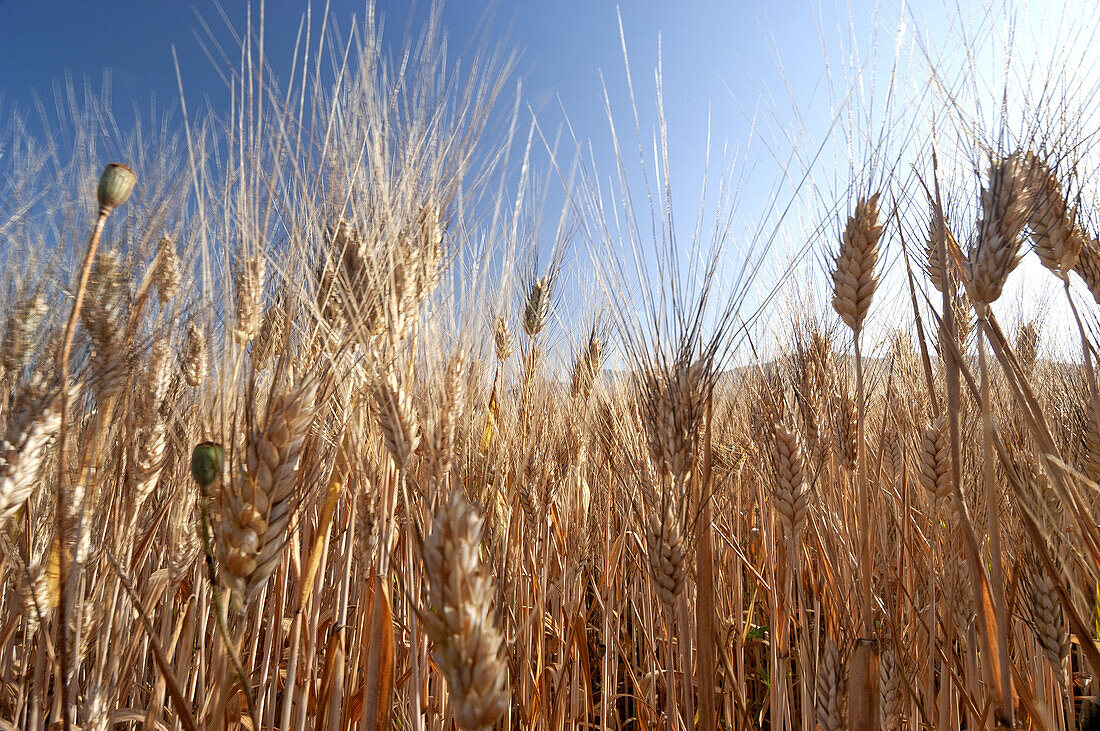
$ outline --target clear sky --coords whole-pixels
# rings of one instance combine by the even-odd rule
[[[136,103],[144,110],[154,95],[163,105],[178,98],[172,51],[178,54],[188,97],[208,97],[217,108],[228,98],[196,35],[209,43],[204,21],[230,52],[233,44],[216,1],[177,2],[166,0],[0,0],[0,84],[9,102],[26,108],[36,95],[49,98],[52,84],[68,75],[98,87],[108,73],[117,107]],[[717,105],[717,116],[732,118],[732,102],[723,81],[738,95],[751,100],[758,92],[747,83],[748,76],[766,83],[777,79],[773,45],[784,58],[788,78],[797,85],[814,83],[823,69],[817,24],[837,23],[837,10],[803,0],[763,3],[745,0],[627,0],[620,5],[636,73],[648,78],[656,58],[657,40],[661,36],[667,81],[666,98],[673,128],[690,125],[689,138],[711,102]],[[623,67],[616,17],[617,4],[609,0],[500,0],[452,0],[443,5],[445,27],[458,51],[488,11],[493,10],[495,35],[508,34],[513,44],[525,52],[519,73],[528,80],[531,103],[540,108],[560,95],[566,108],[583,123],[601,120],[600,70],[618,87]],[[277,69],[288,70],[299,22],[307,4],[298,0],[268,0],[265,9],[267,55]],[[408,3],[382,0],[376,8],[386,19],[387,40],[398,42],[409,21]],[[866,32],[874,4],[863,0],[842,5],[842,21]],[[346,28],[351,17],[367,12],[363,2],[332,0],[332,16]],[[249,3],[227,0],[221,4],[231,25],[243,29]],[[422,1],[412,14],[414,27],[423,21],[428,5]],[[324,5],[315,1],[315,14]]]
[[[606,163],[610,149],[601,78],[607,83],[616,123],[633,134],[618,21],[621,14],[645,137],[655,124],[653,81],[660,46],[673,178],[687,220],[693,219],[704,167],[708,120],[711,128],[712,163],[720,162],[725,145],[742,164],[761,173],[746,188],[744,215],[760,219],[769,207],[769,191],[789,163],[787,133],[811,150],[828,132],[838,96],[846,94],[853,67],[871,70],[856,94],[863,95],[889,76],[896,45],[904,37],[911,59],[923,44],[938,49],[953,36],[949,25],[971,12],[968,4],[934,0],[923,3],[877,3],[872,0],[619,0],[450,0],[443,3],[443,24],[454,54],[461,54],[489,15],[490,33],[522,51],[517,77],[524,80],[525,99],[549,132],[561,128],[564,109],[574,130]],[[33,131],[40,128],[36,106],[40,99],[49,116],[56,90],[67,77],[96,91],[109,87],[116,117],[124,129],[135,113],[146,119],[179,103],[174,50],[190,114],[205,106],[225,113],[230,96],[218,70],[239,67],[231,28],[244,29],[249,5],[258,16],[260,1],[208,0],[0,0],[0,122],[19,109]],[[267,0],[264,10],[266,55],[277,76],[288,74],[305,1]],[[379,0],[375,9],[384,18],[385,42],[397,48],[407,30],[415,36],[427,16],[428,5]],[[852,177],[842,140],[831,147],[814,183],[824,198],[841,193]],[[362,1],[331,0],[330,15],[345,30],[369,9]],[[906,98],[919,100],[921,81],[907,78]],[[982,19],[980,9],[972,27],[996,26],[1000,17]],[[229,59],[207,58],[220,44]],[[860,119],[841,119],[860,135]],[[1045,2],[1019,3],[1019,7],[1043,10]],[[1085,0],[1079,17],[1089,17],[1091,3]],[[928,109],[913,108],[913,116],[927,115]],[[314,2],[315,18],[325,4]]]
[[[711,124],[715,163],[725,143],[742,153],[751,136],[752,116],[760,114],[761,98],[790,124],[792,117],[784,82],[802,106],[824,99],[824,59],[841,47],[834,39],[826,49],[819,40],[852,34],[870,46],[875,5],[868,0],[848,2],[725,0],[626,0],[617,5],[613,0],[450,0],[443,3],[443,25],[455,56],[469,50],[468,43],[488,15],[492,38],[504,38],[522,53],[516,75],[524,82],[525,98],[550,136],[563,126],[563,109],[579,139],[591,143],[605,175],[613,173],[602,85],[606,82],[616,120],[633,156],[632,119],[618,25],[621,14],[645,137],[655,124],[653,76],[660,47],[673,176],[688,222],[693,216],[705,163],[708,120]],[[41,101],[48,115],[54,106],[54,92],[67,78],[96,92],[109,87],[114,114],[124,129],[136,114],[146,119],[179,103],[173,50],[177,56],[190,115],[205,105],[225,113],[230,95],[218,71],[239,67],[232,31],[243,31],[250,5],[256,20],[260,1],[78,0],[0,0],[0,115],[17,109],[27,116],[30,129],[41,129],[36,104]],[[301,18],[308,5],[302,0],[268,0],[264,6],[266,56],[278,76],[288,74]],[[411,5],[395,0],[379,0],[375,10],[384,18],[385,42],[397,48],[410,28],[414,37],[428,15],[429,1]],[[331,0],[330,15],[346,32],[354,15],[361,19],[369,9],[361,0]],[[314,2],[315,22],[325,4]],[[225,49],[228,59],[217,58],[217,45]]]
[[[743,146],[750,137],[750,119],[764,97],[789,118],[786,83],[801,106],[824,97],[825,57],[843,51],[837,38],[851,34],[867,49],[874,40],[875,4],[869,0],[782,0],[761,3],[756,0],[626,0],[619,5],[612,0],[451,0],[443,5],[443,25],[457,54],[489,12],[493,37],[505,37],[523,53],[517,75],[524,79],[527,101],[552,131],[560,120],[559,108],[566,111],[578,136],[602,149],[607,143],[607,125],[601,90],[601,74],[606,81],[621,125],[630,121],[617,13],[620,9],[641,111],[652,120],[653,78],[660,43],[665,81],[664,95],[673,157],[685,180],[700,179],[708,118],[712,125],[713,144]],[[154,101],[159,112],[179,100],[172,50],[179,58],[184,92],[192,111],[206,103],[224,112],[230,97],[217,69],[238,66],[226,20],[238,30],[244,29],[249,3],[235,0],[219,2],[159,0],[0,0],[0,87],[5,109],[20,108],[37,127],[33,104],[40,98],[50,110],[56,85],[68,77],[97,91],[109,84],[115,113],[122,125],[135,108],[146,118]],[[300,0],[268,0],[265,7],[265,53],[277,73],[288,74],[299,22],[308,4]],[[376,9],[385,19],[386,41],[398,47],[406,29],[422,25],[429,5],[421,1],[410,15],[407,2],[380,0]],[[346,29],[353,15],[362,18],[367,9],[363,1],[331,0],[331,16]],[[228,63],[206,57],[217,41],[230,55]],[[316,16],[324,3],[314,2]],[[823,48],[821,37],[833,39]]]

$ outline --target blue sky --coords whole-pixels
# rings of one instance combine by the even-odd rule
[[[767,215],[772,190],[788,163],[789,135],[810,151],[828,135],[838,95],[845,95],[853,66],[869,73],[858,90],[862,106],[890,72],[900,20],[904,17],[909,59],[922,39],[941,50],[953,43],[952,16],[972,14],[971,27],[983,27],[982,12],[948,0],[879,4],[871,0],[620,0],[450,0],[443,3],[443,23],[453,55],[463,54],[488,16],[490,35],[522,51],[516,77],[523,79],[526,100],[549,135],[562,127],[564,111],[580,140],[590,142],[605,177],[613,173],[602,83],[606,82],[616,123],[626,135],[626,151],[632,158],[636,151],[618,24],[621,14],[646,142],[655,126],[653,79],[660,47],[676,207],[689,228],[695,213],[704,169],[707,126],[711,128],[712,168],[722,162],[723,150],[755,174],[744,183],[743,216],[756,221]],[[41,130],[35,103],[40,99],[49,117],[56,88],[68,78],[95,91],[109,87],[114,112],[123,129],[137,116],[147,119],[179,104],[173,50],[177,56],[190,116],[206,107],[224,114],[230,97],[218,71],[239,66],[231,27],[243,31],[250,5],[256,21],[261,3],[224,0],[222,12],[213,0],[186,2],[159,0],[0,0],[0,124],[16,109],[27,117],[32,130]],[[296,35],[307,4],[296,0],[269,0],[264,7],[266,55],[277,76],[289,73]],[[406,31],[415,36],[427,16],[429,4],[379,0],[375,9],[384,19],[385,43],[398,48]],[[843,139],[826,149],[813,184],[823,201],[840,195],[853,177]],[[330,15],[345,31],[369,9],[362,1],[331,0]],[[921,81],[903,77],[906,98],[919,98]],[[801,209],[805,227],[830,212]],[[227,62],[206,56],[219,44],[229,53]],[[839,121],[866,135],[860,118]],[[313,3],[315,19],[325,4]]]
[[[656,120],[653,75],[660,47],[674,184],[690,226],[704,169],[708,120],[712,130],[713,164],[719,163],[726,143],[742,157],[752,135],[750,117],[760,114],[761,99],[787,124],[794,118],[785,85],[801,107],[825,100],[824,61],[830,55],[844,52],[836,39],[825,49],[818,38],[841,38],[849,32],[870,46],[875,5],[867,0],[849,2],[794,0],[766,3],[743,0],[627,0],[618,5],[611,0],[452,0],[443,3],[443,25],[455,55],[464,53],[476,30],[490,17],[490,37],[503,38],[522,53],[516,76],[523,79],[526,100],[549,136],[563,126],[563,109],[580,140],[591,142],[604,176],[613,173],[602,85],[606,82],[615,118],[631,158],[636,148],[618,21],[620,11],[645,135],[650,136]],[[19,109],[33,130],[41,130],[36,105],[40,100],[48,116],[54,105],[54,90],[68,78],[97,92],[109,88],[114,113],[123,129],[137,116],[147,119],[178,104],[179,95],[173,51],[178,59],[189,116],[206,106],[223,114],[230,95],[218,71],[239,66],[230,29],[243,30],[250,5],[256,21],[260,2],[223,1],[225,18],[214,1],[177,2],[165,0],[0,0],[0,116]],[[266,55],[278,76],[288,76],[305,1],[269,0],[264,6]],[[375,8],[384,18],[385,42],[397,48],[408,30],[415,36],[428,14],[429,2],[419,2],[410,13],[408,3],[380,0]],[[331,17],[346,30],[369,10],[362,1],[332,0]],[[228,52],[227,62],[206,56],[219,44]],[[764,156],[763,168],[772,169],[766,150],[755,145],[750,154]],[[314,2],[315,18],[325,5]],[[765,206],[762,193],[752,203]]]
[[[858,0],[840,5],[796,0],[766,3],[737,0],[626,0],[620,8],[642,114],[653,117],[652,77],[660,41],[665,79],[665,99],[673,157],[688,181],[701,176],[708,118],[712,123],[714,144],[744,144],[749,136],[749,120],[763,93],[786,105],[783,76],[801,101],[820,96],[825,54],[818,39],[822,24],[830,32],[850,22],[857,35],[870,43],[874,3]],[[232,37],[215,1],[199,0],[193,3],[164,0],[0,0],[0,87],[6,112],[14,107],[28,115],[33,129],[37,128],[36,99],[52,110],[55,85],[68,78],[97,92],[109,85],[115,113],[124,126],[135,108],[142,117],[172,107],[179,99],[172,49],[179,58],[184,91],[190,111],[206,105],[224,112],[230,96],[217,72],[202,45],[212,48],[211,34],[230,54],[229,66],[236,66]],[[505,37],[523,53],[517,73],[525,82],[527,101],[552,130],[560,121],[563,107],[581,139],[593,139],[599,151],[607,146],[607,126],[601,91],[601,73],[607,82],[620,124],[629,121],[623,57],[619,37],[616,3],[609,0],[500,0],[454,0],[443,4],[444,25],[456,54],[490,11],[492,36]],[[267,56],[278,75],[288,73],[304,1],[271,0],[265,6]],[[386,42],[398,46],[407,28],[421,26],[428,8],[422,1],[409,16],[408,3],[382,0],[376,10],[385,17]],[[362,18],[367,8],[362,2],[332,0],[332,15],[346,30],[353,15]],[[241,30],[245,25],[248,2],[222,2],[228,23]]]
[[[206,37],[200,16],[227,47],[233,46],[216,3],[206,0],[191,3],[162,0],[0,0],[0,84],[9,102],[26,108],[35,94],[49,98],[52,83],[68,74],[97,88],[109,72],[116,105],[136,103],[144,109],[154,95],[163,105],[178,98],[172,51],[179,55],[187,96],[208,96],[216,107],[228,99],[196,36]],[[796,84],[817,78],[822,64],[813,15],[828,11],[808,2],[689,1],[629,0],[620,7],[637,74],[647,75],[655,62],[658,34],[662,38],[671,122],[696,123],[711,102],[724,111],[731,106],[722,78],[734,91],[756,96],[745,76],[774,80],[775,63],[769,48],[773,41],[785,58],[789,76]],[[538,108],[560,95],[569,111],[583,120],[602,117],[599,74],[601,70],[616,84],[621,79],[622,61],[614,2],[607,0],[515,0],[490,3],[483,0],[454,0],[444,4],[444,24],[458,49],[489,10],[495,8],[493,27],[499,36],[510,30],[511,43],[525,51],[520,70],[529,83],[532,103]],[[299,19],[307,3],[270,0],[265,7],[268,56],[278,69],[288,70]],[[376,9],[386,17],[387,40],[398,42],[409,20],[408,3],[383,0]],[[361,18],[366,10],[362,2],[332,1],[332,16],[346,26],[354,13]],[[247,2],[222,2],[228,20],[239,29],[245,25]],[[866,28],[873,4],[860,0],[850,6],[853,22]],[[428,6],[422,1],[413,13],[412,25],[422,22]]]

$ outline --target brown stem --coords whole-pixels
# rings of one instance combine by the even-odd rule
[[[975,596],[978,607],[978,636],[982,651],[992,659],[997,649],[995,627],[991,625],[989,613],[992,609],[992,596],[981,558],[979,543],[961,487],[961,441],[959,420],[962,406],[960,355],[955,345],[957,338],[953,298],[955,293],[954,268],[948,262],[955,262],[955,252],[947,249],[947,234],[942,212],[942,204],[938,176],[934,179],[935,195],[935,234],[941,262],[942,302],[944,339],[945,387],[947,398],[947,411],[951,451],[951,485],[961,523],[963,541],[968,564],[975,584]],[[997,687],[1000,681],[998,673],[987,670],[987,680],[991,687]],[[937,169],[937,153],[933,146],[933,167]]]
[[[1088,415],[1088,419],[1092,426],[1100,431],[1100,394],[1098,390],[1094,366],[1092,360],[1092,350],[1077,308],[1070,293],[1068,276],[1064,276],[1063,281],[1066,297],[1080,335],[1083,357],[1089,392],[1089,399],[1092,410]]]
[[[697,526],[697,561],[696,648],[698,656],[697,684],[699,697],[699,717],[701,728],[717,728],[717,715],[715,701],[716,645],[714,622],[714,584],[712,507],[711,502],[713,483],[712,465],[713,457],[712,433],[713,397],[707,401],[707,420],[704,439],[704,450],[701,480],[702,510]]]
[[[59,542],[59,589],[58,610],[59,620],[57,624],[62,713],[61,718],[63,731],[70,731],[69,661],[67,629],[68,602],[66,595],[69,565],[65,541],[66,526],[65,515],[66,511],[65,500],[67,476],[66,462],[67,426],[70,405],[69,380],[69,363],[76,326],[85,296],[92,266],[110,209],[101,207],[91,235],[74,298],[73,307],[64,333],[59,360],[59,383],[61,394],[58,455],[59,465],[56,518],[57,531]]]
[[[1002,558],[999,522],[999,500],[997,494],[997,480],[994,471],[993,433],[992,412],[985,337],[986,306],[979,314],[982,322],[978,335],[978,348],[982,403],[983,441],[983,478],[991,556],[991,576],[997,634],[998,651],[994,658],[998,660],[1000,677],[1000,722],[1012,727],[1014,723],[1014,709],[1012,683],[1008,653],[1009,632],[1007,609],[1001,563]]]
[[[156,636],[155,630],[150,619],[134,589],[132,583],[127,577],[109,547],[104,546],[104,552],[109,562],[114,569],[133,606],[146,633],[149,646],[153,653],[156,665],[160,672],[171,700],[176,710],[179,723],[187,731],[197,731],[198,727],[188,706],[182,691],[172,670],[169,660]]]
[[[859,524],[861,532],[860,581],[862,638],[857,642],[856,652],[850,665],[849,690],[850,726],[861,731],[879,728],[879,687],[878,652],[875,638],[872,588],[873,560],[873,527],[871,523],[873,495],[870,486],[866,464],[865,423],[866,406],[861,353],[860,331],[853,330],[857,408],[857,485],[856,492],[859,502]]]
[[[865,426],[865,399],[860,338],[860,331],[854,331],[854,342],[857,410],[857,491],[860,512],[859,523],[862,531],[861,542],[861,619],[864,637],[870,638],[874,635],[872,592],[872,546],[870,517],[872,513],[872,496],[868,480],[866,465]]]

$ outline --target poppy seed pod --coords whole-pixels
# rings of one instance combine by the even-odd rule
[[[221,475],[224,462],[224,448],[219,444],[211,442],[205,442],[196,446],[193,451],[191,461],[191,470],[193,478],[200,487],[204,489],[215,483]]]
[[[135,173],[127,166],[117,163],[112,163],[107,165],[101,175],[97,190],[97,196],[101,215],[105,215],[126,202],[130,196],[136,183],[137,178]]]

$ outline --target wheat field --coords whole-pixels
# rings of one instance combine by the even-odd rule
[[[650,200],[620,196],[524,117],[514,87],[515,55],[486,47],[452,67],[436,25],[395,66],[368,19],[348,46],[317,50],[336,70],[287,89],[266,81],[262,58],[240,69],[232,116],[122,130],[107,105],[91,97],[68,106],[68,144],[55,148],[9,124],[0,143],[0,239],[6,249],[0,354],[0,728],[9,729],[902,729],[1083,729],[1100,704],[1100,399],[1095,364],[1100,296],[1100,242],[1089,176],[1094,121],[1053,83],[1026,109],[1001,109],[991,127],[963,109],[962,81],[933,73],[942,123],[923,131],[894,122],[865,135],[836,199],[824,201],[781,279],[751,250],[730,276],[725,211],[686,238],[674,225],[658,143]],[[1071,316],[1056,327],[1037,316],[1003,320],[1004,291],[1049,286]],[[541,153],[565,192],[556,209],[528,168]]]

